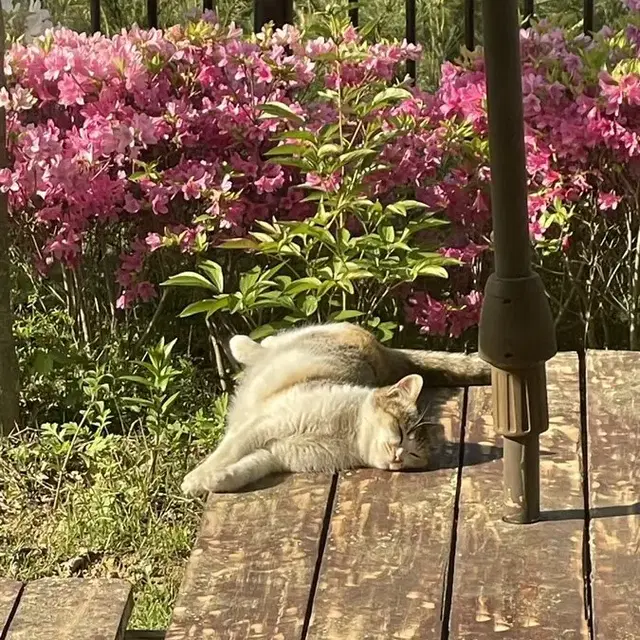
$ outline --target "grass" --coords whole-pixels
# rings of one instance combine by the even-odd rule
[[[183,358],[172,357],[171,346],[161,343],[151,350],[145,362],[149,367],[136,366],[137,383],[118,371],[124,363],[110,359],[111,368],[101,363],[85,370],[78,376],[81,396],[75,420],[52,422],[39,421],[0,442],[0,576],[27,581],[46,576],[115,577],[129,580],[134,586],[136,600],[129,628],[166,629],[186,560],[193,545],[202,510],[202,501],[183,498],[178,487],[183,477],[201,457],[213,449],[222,432],[227,396],[216,396],[206,388],[206,380]],[[30,372],[25,391],[40,389],[41,400],[46,400],[47,385],[70,392],[74,384],[64,367],[48,371],[46,383]],[[23,368],[29,372],[29,350],[24,347],[24,323],[17,326]],[[57,413],[51,403],[43,410],[39,413]],[[177,393],[176,398],[165,411],[161,408]]]
[[[130,580],[135,589],[135,606],[129,627],[148,629],[166,628],[188,554],[193,545],[202,509],[201,502],[184,499],[179,492],[180,480],[197,459],[177,446],[164,448],[151,478],[148,444],[143,436],[133,435],[110,438],[108,445],[102,436],[77,439],[66,470],[58,487],[66,440],[46,428],[38,433],[18,434],[0,444],[0,511],[2,515],[0,529],[0,573],[3,577],[26,580],[49,576],[74,577],[115,577]],[[91,447],[101,451],[89,462],[79,460]]]

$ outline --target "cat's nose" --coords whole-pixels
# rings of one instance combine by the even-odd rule
[[[396,449],[395,457],[395,461],[401,461],[401,458],[403,453],[403,449],[404,448],[400,447]]]

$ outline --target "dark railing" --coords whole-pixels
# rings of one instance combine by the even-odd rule
[[[254,0],[254,28],[258,32],[264,24],[272,21],[277,27],[293,21],[294,13],[294,0]],[[476,6],[481,0],[464,0],[464,43],[467,49],[472,50],[475,46],[475,16]],[[405,10],[406,18],[405,37],[409,43],[416,44],[416,8],[417,0],[405,0]],[[594,27],[594,0],[583,0],[583,22],[585,34],[592,34]],[[147,27],[158,27],[158,0],[147,0]],[[100,30],[100,0],[90,0],[91,29],[95,32]],[[535,0],[523,0],[523,14],[527,24],[535,12]],[[353,25],[358,26],[358,0],[349,0],[349,14]],[[202,0],[203,10],[213,9],[215,0]],[[409,62],[407,68],[408,73],[415,79],[416,75],[415,62]]]

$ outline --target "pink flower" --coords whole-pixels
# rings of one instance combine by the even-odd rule
[[[154,285],[148,281],[144,281],[137,284],[135,292],[138,298],[142,300],[143,302],[147,302],[156,297],[157,297],[157,291]]]
[[[613,192],[600,192],[598,195],[598,205],[600,209],[605,210],[613,210],[617,209],[618,205],[622,199],[622,198]]]
[[[61,104],[65,106],[80,105],[84,105],[84,91],[75,79],[71,75],[67,74],[57,83],[59,94],[59,100]]]
[[[271,69],[267,64],[260,60],[256,69],[255,74],[257,78],[257,83],[271,83],[273,80],[273,75]]]
[[[424,293],[417,293],[408,299],[407,303],[408,307],[405,310],[408,320],[418,325],[422,333],[427,333],[435,335],[445,335],[447,328],[447,315],[445,305]]]
[[[482,294],[477,291],[473,291],[466,295],[458,296],[454,304],[449,310],[448,319],[450,324],[449,335],[456,338],[463,334],[466,330],[477,325],[479,321],[482,303]]]
[[[151,252],[156,250],[163,246],[163,240],[161,236],[157,233],[150,233],[145,237],[145,242]]]
[[[303,186],[307,186],[328,192],[335,192],[341,187],[341,177],[339,172],[336,172],[326,178],[314,173],[308,173],[306,176],[306,180]]]
[[[0,190],[4,192],[10,191],[14,192],[18,191],[20,187],[11,170],[7,168],[3,168],[5,169],[0,169]]]
[[[141,205],[139,201],[133,197],[130,193],[126,193],[125,196],[124,206],[124,210],[132,214],[136,213],[141,210]]]
[[[157,215],[164,215],[168,213],[168,196],[164,193],[156,192],[153,196],[151,201],[153,212]]]
[[[259,194],[268,193],[272,193],[281,188],[284,184],[284,175],[280,167],[274,167],[276,168],[266,170],[264,175],[263,175],[254,183]]]

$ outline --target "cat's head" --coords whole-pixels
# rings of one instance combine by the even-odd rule
[[[372,411],[368,419],[376,426],[372,434],[374,446],[370,449],[372,467],[395,470],[426,467],[428,460],[428,445],[422,423],[422,415],[418,408],[418,399],[424,382],[420,375],[412,374],[403,378],[395,384],[377,389],[372,395]]]

